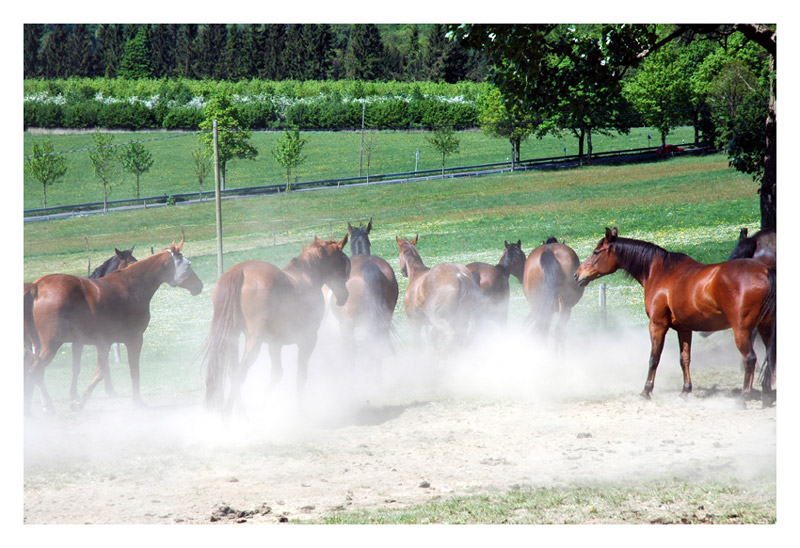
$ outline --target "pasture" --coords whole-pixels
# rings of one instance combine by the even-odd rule
[[[620,273],[607,277],[607,325],[601,328],[598,283],[590,284],[572,314],[565,355],[555,355],[547,342],[532,341],[521,328],[528,309],[519,283],[512,278],[509,327],[485,332],[475,344],[444,357],[402,345],[407,333],[401,296],[394,314],[399,350],[378,368],[342,362],[337,326],[328,316],[310,363],[304,412],[294,409],[293,353],[285,350],[283,386],[268,399],[264,395],[269,369],[265,352],[253,367],[243,394],[249,416],[226,425],[202,409],[204,382],[199,357],[211,320],[211,294],[217,278],[214,205],[212,201],[25,224],[24,235],[24,280],[31,281],[48,272],[86,275],[84,236],[88,237],[93,268],[117,249],[131,248],[139,259],[187,235],[183,250],[206,287],[199,297],[165,285],[154,295],[141,358],[141,393],[147,409],[132,408],[127,364],[111,361],[111,375],[120,398],[108,398],[99,387],[81,414],[69,410],[70,353],[66,344],[44,375],[58,413],[53,417],[34,416],[25,426],[25,523],[357,522],[580,523],[771,523],[775,521],[775,408],[739,407],[729,392],[742,386],[739,359],[727,332],[695,342],[693,368],[694,396],[682,398],[675,336],[670,334],[651,403],[637,398],[646,374],[648,340],[640,286]],[[402,296],[408,281],[399,274],[396,238],[419,238],[418,250],[426,264],[481,261],[496,264],[506,241],[520,241],[526,254],[550,235],[566,240],[583,261],[609,226],[617,226],[623,236],[645,239],[705,262],[724,261],[743,227],[758,228],[758,203],[753,180],[728,168],[725,156],[714,155],[635,165],[509,174],[480,178],[319,190],[223,202],[225,268],[251,258],[284,265],[316,236],[341,239],[348,227],[373,218],[372,253],[384,257],[395,268]],[[93,348],[86,347],[81,388],[94,370]],[[386,518],[397,508],[404,518]],[[485,508],[508,507],[495,514]]]

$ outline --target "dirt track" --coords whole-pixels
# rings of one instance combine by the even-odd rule
[[[347,369],[328,361],[333,343],[323,341],[313,357],[302,414],[295,408],[293,370],[288,367],[281,387],[267,400],[261,392],[266,383],[266,363],[257,364],[248,381],[247,416],[225,424],[202,409],[202,393],[188,393],[180,400],[151,394],[148,409],[133,409],[126,399],[108,399],[99,392],[81,414],[61,408],[55,417],[38,416],[25,423],[24,523],[107,523],[111,524],[236,522],[269,523],[315,519],[340,511],[382,507],[397,508],[455,495],[501,492],[511,489],[604,484],[641,483],[660,479],[742,481],[762,478],[776,486],[776,408],[763,409],[757,401],[741,407],[728,391],[741,383],[741,373],[724,334],[696,344],[693,367],[695,395],[680,398],[681,379],[676,357],[665,351],[651,402],[637,397],[644,380],[647,343],[638,329],[612,351],[597,338],[585,334],[565,355],[555,357],[513,337],[486,347],[472,347],[445,360],[402,353],[384,362],[381,375],[350,374]]]

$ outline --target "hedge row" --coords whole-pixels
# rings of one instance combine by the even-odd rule
[[[30,101],[24,103],[24,127],[59,128],[102,128],[137,130],[155,128],[197,130],[203,118],[202,108],[179,106],[172,107],[159,103],[152,107],[136,102],[121,101],[108,103],[95,100],[83,100],[73,104]],[[254,130],[287,127],[334,129],[344,129],[361,127],[362,102],[328,99],[296,103],[281,109],[267,99],[235,104],[236,114],[243,127]],[[365,122],[368,127],[383,128],[399,128],[452,124],[463,127],[478,126],[478,107],[472,103],[449,102],[423,98],[407,101],[400,99],[389,99],[368,103],[365,110]]]

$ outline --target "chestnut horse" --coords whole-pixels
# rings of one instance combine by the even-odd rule
[[[575,282],[574,274],[580,263],[577,255],[573,249],[551,236],[540,246],[531,251],[525,263],[523,290],[531,310],[527,320],[533,327],[534,331],[544,337],[548,334],[553,315],[558,314],[558,320],[553,334],[558,349],[564,346],[564,332],[571,315],[571,310],[580,300],[585,289]]]
[[[478,282],[484,296],[488,316],[501,325],[505,325],[508,319],[509,297],[510,293],[509,280],[510,275],[515,276],[522,285],[523,281],[526,257],[521,247],[521,239],[516,243],[504,242],[505,249],[497,265],[480,262],[474,262],[466,265]]]
[[[752,236],[748,237],[748,229],[742,227],[737,244],[730,254],[728,260],[740,258],[751,258],[759,261],[769,266],[776,266],[776,232],[773,228],[759,231]]]
[[[122,251],[115,248],[115,254],[94,269],[88,277],[91,279],[96,279],[104,277],[117,270],[120,270],[138,261],[133,255],[134,245],[130,249]],[[70,389],[70,395],[71,401],[75,402],[79,401],[77,389],[77,383],[81,367],[81,358],[84,344],[79,342],[72,342],[72,349],[73,373]],[[117,396],[112,384],[109,370],[105,369],[103,376],[106,394],[110,396]],[[119,360],[118,344],[115,341],[114,346],[118,362]],[[106,360],[106,367],[108,363]]]
[[[475,323],[480,316],[483,305],[480,287],[470,271],[464,265],[448,263],[438,264],[429,268],[423,262],[416,248],[418,235],[411,241],[395,237],[399,248],[399,259],[402,275],[409,280],[404,297],[404,306],[414,342],[420,342],[423,327],[428,326],[432,328],[431,339],[435,342],[439,342],[441,349],[449,349],[452,344],[463,340],[471,323]]]
[[[756,328],[767,348],[768,372],[763,381],[762,401],[768,406],[773,401],[772,380],[775,370],[776,286],[775,269],[753,259],[739,259],[711,265],[699,263],[685,254],[669,252],[649,242],[618,237],[618,231],[608,229],[592,253],[576,271],[575,280],[582,285],[622,268],[644,287],[644,302],[649,321],[651,348],[648,374],[642,396],[648,399],[652,391],[666,333],[671,328],[677,332],[680,349],[680,360],[684,381],[682,395],[693,391],[689,370],[693,331],[717,331],[732,327],[736,346],[741,354],[745,372],[742,395],[746,399],[751,396],[756,360],[751,334]]]
[[[370,253],[371,247],[369,234],[372,229],[372,217],[365,228],[354,228],[348,221],[348,230],[351,255],[350,259],[351,269],[349,278],[346,285],[349,295],[345,304],[332,307],[333,312],[339,321],[342,331],[350,350],[355,350],[355,333],[357,328],[364,329],[375,343],[385,349],[391,349],[392,318],[399,294],[398,285],[394,271],[386,260]]]
[[[249,369],[259,355],[262,343],[268,343],[271,364],[270,389],[277,385],[282,377],[281,350],[284,345],[297,345],[297,390],[299,403],[306,380],[309,358],[316,345],[318,331],[324,314],[325,302],[322,290],[323,283],[332,290],[338,304],[343,305],[348,299],[347,281],[350,273],[350,261],[342,250],[348,239],[346,234],[342,241],[323,241],[317,237],[282,269],[268,262],[252,260],[235,265],[224,273],[217,283],[213,295],[213,314],[210,331],[205,347],[206,387],[205,403],[208,408],[220,408],[224,416],[229,416],[240,401],[240,391]],[[245,334],[245,349],[240,361],[238,354],[240,333]],[[230,380],[230,392],[225,399],[225,376]]]
[[[185,240],[181,239],[180,245],[171,244],[167,249],[102,278],[92,279],[63,274],[46,275],[25,287],[24,310],[24,325],[25,335],[33,350],[27,365],[25,380],[25,415],[29,416],[34,385],[39,385],[45,402],[45,409],[52,410],[53,404],[45,388],[43,380],[45,367],[52,361],[61,345],[66,342],[95,345],[97,349],[98,364],[94,378],[78,402],[74,402],[75,407],[82,408],[107,370],[108,353],[112,342],[123,342],[126,346],[131,376],[133,402],[142,404],[139,387],[139,359],[143,341],[143,334],[150,321],[150,302],[157,289],[164,283],[187,289],[193,296],[202,292],[202,283],[191,268],[191,262],[180,254]]]

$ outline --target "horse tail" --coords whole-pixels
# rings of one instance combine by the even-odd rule
[[[770,358],[775,356],[777,325],[776,321],[777,317],[776,311],[777,305],[776,278],[776,268],[772,267],[768,269],[769,290],[762,304],[758,319],[757,325],[761,325],[766,320],[769,324],[771,329],[769,337],[765,342],[767,347],[767,362],[763,374],[764,378],[762,386],[771,387],[775,372],[775,365],[774,360]]]
[[[244,274],[240,271],[229,275],[224,275],[217,284],[214,296],[214,307],[210,331],[204,347],[205,351],[203,363],[206,370],[206,388],[205,405],[210,408],[220,407],[224,400],[225,375],[230,367],[230,362],[238,357],[238,337],[242,326],[241,296]]]
[[[459,293],[458,306],[459,314],[462,314],[464,318],[468,318],[470,327],[474,327],[475,323],[484,315],[484,296],[480,286],[480,278],[473,272],[469,281],[462,279],[459,285]]]
[[[543,275],[541,287],[528,318],[535,328],[546,329],[549,321],[553,314],[557,312],[560,288],[565,278],[565,275],[560,264],[552,251],[546,248],[540,256],[540,265],[542,269]]]
[[[377,264],[371,261],[365,261],[361,267],[361,273],[365,288],[365,300],[367,328],[380,336],[386,336],[390,348],[394,348],[400,339],[393,319],[394,311],[384,299],[384,287],[387,281],[383,272]],[[389,328],[384,332],[384,327]]]
[[[38,287],[33,283],[26,283],[24,287],[24,340],[26,359],[34,354],[40,346],[40,338],[33,317],[33,308],[34,302],[38,295]]]

